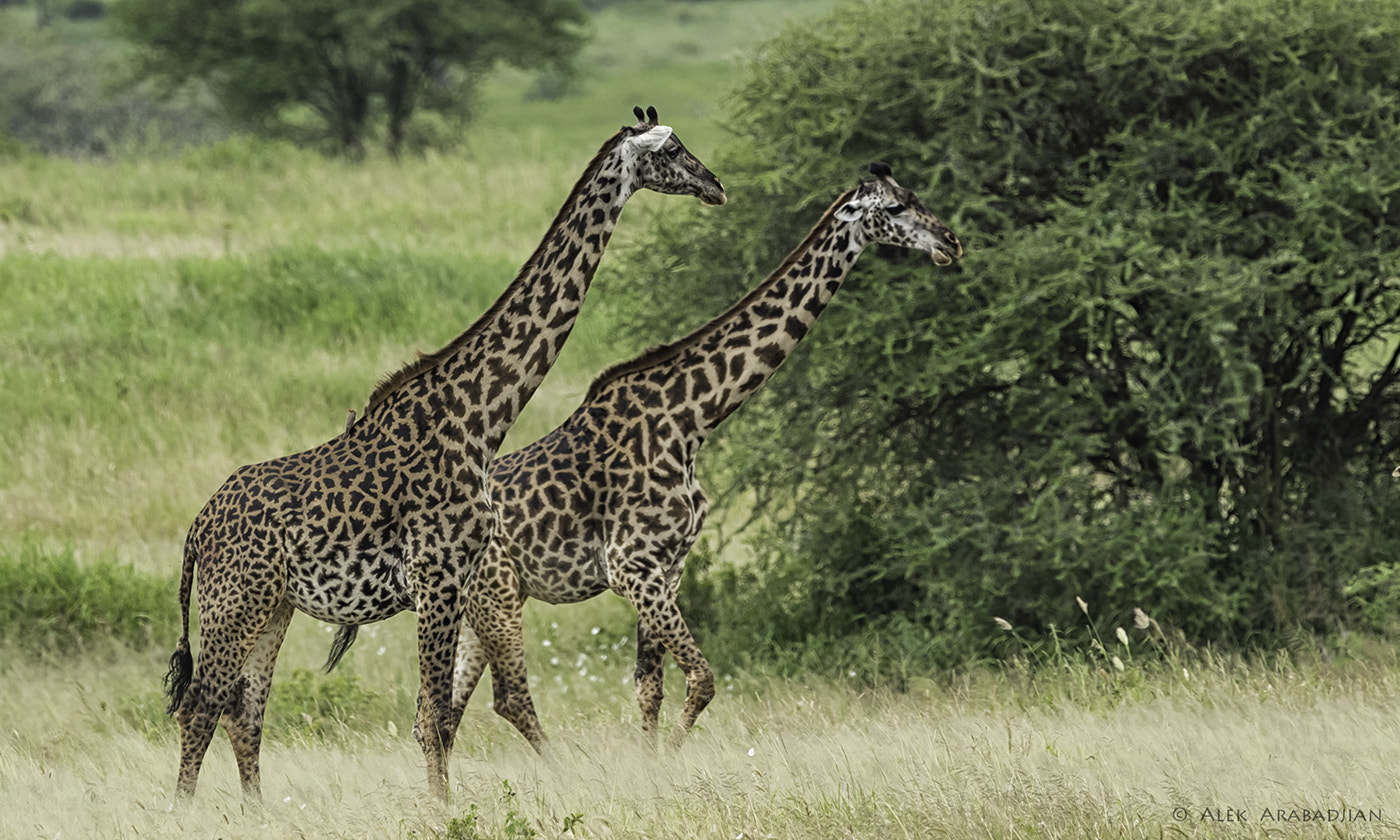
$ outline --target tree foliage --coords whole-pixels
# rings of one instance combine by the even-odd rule
[[[208,83],[235,117],[266,129],[284,129],[295,123],[296,108],[309,109],[317,125],[342,149],[358,155],[372,126],[383,121],[388,149],[397,155],[415,109],[463,109],[481,75],[500,61],[524,68],[546,67],[564,71],[582,42],[586,13],[579,0],[245,0],[209,3],[198,0],[117,0],[116,15],[125,35],[143,48],[144,72],[177,83],[198,79]]]
[[[1400,17],[1393,2],[1313,0],[950,0],[878,0],[841,7],[819,23],[791,30],[765,46],[733,104],[734,143],[722,167],[734,199],[724,212],[655,222],[653,240],[614,282],[636,306],[628,325],[647,340],[663,339],[716,312],[773,267],[866,161],[883,160],[964,238],[968,255],[952,273],[903,253],[867,254],[798,353],[701,458],[730,506],[756,506],[761,560],[692,576],[690,596],[703,628],[773,650],[824,635],[912,630],[932,662],[995,653],[994,616],[1034,631],[1083,625],[1078,596],[1111,621],[1139,606],[1194,638],[1259,645],[1299,628],[1328,629],[1349,618],[1348,585],[1363,569],[1388,568],[1400,546],[1399,492],[1388,475],[1397,453],[1400,272]]]

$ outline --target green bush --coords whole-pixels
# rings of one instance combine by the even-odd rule
[[[0,548],[0,643],[31,654],[72,653],[109,639],[139,648],[170,638],[176,633],[175,613],[169,606],[175,602],[176,580],[144,574],[127,565],[108,558],[80,561],[71,547],[49,545],[36,539],[27,539]]]
[[[329,675],[302,668],[294,668],[287,674],[277,676],[272,685],[265,717],[265,730],[271,738],[285,742],[299,738],[321,741],[334,740],[352,732],[381,732],[403,712],[393,698],[362,686],[352,669],[342,668]]]
[[[699,629],[763,651],[855,634],[905,638],[930,665],[987,655],[993,615],[1034,632],[1075,625],[1076,596],[1125,614],[1139,604],[1195,640],[1264,645],[1298,629],[1329,630],[1350,618],[1345,584],[1359,569],[1391,561],[1400,545],[1400,497],[1388,476],[1397,448],[1400,311],[1400,121],[1400,20],[1390,2],[1059,0],[1049,2],[880,0],[844,6],[819,23],[791,30],[763,48],[733,106],[734,145],[718,164],[734,199],[724,213],[661,216],[616,283],[637,341],[664,340],[720,310],[779,262],[834,195],[853,184],[860,165],[882,159],[963,237],[968,253],[957,270],[941,271],[907,253],[868,253],[800,350],[701,456],[709,483],[760,509],[757,562],[712,570],[696,600]]]

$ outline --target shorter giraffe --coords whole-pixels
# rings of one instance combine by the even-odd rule
[[[770,378],[816,321],[867,245],[875,242],[928,252],[939,266],[949,265],[963,253],[956,235],[895,180],[885,164],[870,164],[875,177],[838,197],[803,241],[766,279],[721,315],[673,343],[650,350],[598,375],[578,409],[557,429],[525,448],[491,462],[490,490],[502,524],[469,579],[452,703],[464,708],[486,666],[490,665],[495,708],[539,750],[545,741],[529,692],[520,619],[526,597],[552,603],[579,603],[610,588],[637,608],[637,698],[644,733],[657,733],[662,696],[662,660],[668,650],[686,676],[686,701],[671,740],[678,743],[714,696],[714,676],[676,605],[676,589],[708,508],[696,472],[696,455],[709,434]]]
[[[838,197],[803,241],[768,278],[725,312],[683,338],[608,369],[593,382],[581,406],[558,428],[529,446],[493,461],[488,484],[501,521],[482,559],[470,572],[454,681],[453,710],[463,709],[488,664],[491,669],[495,708],[539,750],[545,741],[529,694],[522,636],[522,607],[528,597],[555,604],[580,602],[610,589],[630,601],[638,611],[636,689],[645,733],[656,733],[662,699],[662,662],[668,650],[687,677],[687,698],[673,740],[682,738],[714,695],[713,676],[674,600],[686,557],[699,534],[708,504],[694,471],[698,450],[717,425],[758,390],[806,334],[869,243],[885,243],[925,251],[940,265],[950,264],[963,253],[956,235],[923,207],[915,193],[898,185],[884,163],[869,166],[875,177]]]

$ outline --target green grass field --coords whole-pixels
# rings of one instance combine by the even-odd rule
[[[454,802],[428,802],[421,756],[410,735],[417,679],[411,614],[370,626],[336,674],[318,675],[333,628],[298,617],[280,659],[263,755],[264,805],[243,802],[228,742],[215,739],[193,802],[172,802],[179,734],[164,713],[159,683],[176,636],[179,543],[200,505],[236,466],[314,445],[338,433],[384,373],[450,339],[486,307],[533,248],[586,161],[638,104],[653,104],[703,160],[723,151],[724,92],[738,82],[743,51],[790,19],[820,15],[834,0],[718,0],[696,4],[624,3],[599,14],[575,94],[553,101],[530,98],[532,77],[503,73],[483,90],[478,119],[452,152],[352,164],[273,144],[234,141],[164,159],[73,160],[0,158],[0,482],[0,838],[580,838],[1267,837],[1400,836],[1400,665],[1390,650],[1356,638],[1341,650],[1242,659],[1186,649],[1130,627],[1128,645],[1106,632],[1105,649],[1024,655],[1036,662],[910,678],[902,691],[870,690],[859,672],[781,678],[763,668],[719,674],[720,693],[683,749],[654,751],[638,737],[632,691],[633,611],[613,595],[567,609],[531,605],[526,638],[536,703],[556,749],[542,761],[491,708],[483,685],[464,720],[452,766]],[[548,430],[575,405],[595,371],[637,350],[610,339],[607,260],[562,359],[506,444],[509,450]],[[685,199],[642,194],[627,207],[612,249],[626,250],[651,218]],[[150,611],[149,640],[94,607],[100,603]],[[675,717],[684,684],[672,667],[662,722]],[[38,627],[20,617],[27,603],[49,604]],[[66,638],[51,628],[81,621],[94,635]]]

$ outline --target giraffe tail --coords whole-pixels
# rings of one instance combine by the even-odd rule
[[[353,644],[357,637],[358,625],[342,625],[337,632],[328,655],[324,668],[324,673],[330,673],[338,664],[344,655]]]
[[[166,709],[167,715],[174,714],[179,707],[191,683],[193,671],[193,660],[189,639],[189,612],[192,585],[194,576],[195,554],[188,539],[185,544],[179,593],[182,616],[182,634],[177,644],[176,651],[171,656],[169,670],[164,678],[165,693],[170,699]]]

